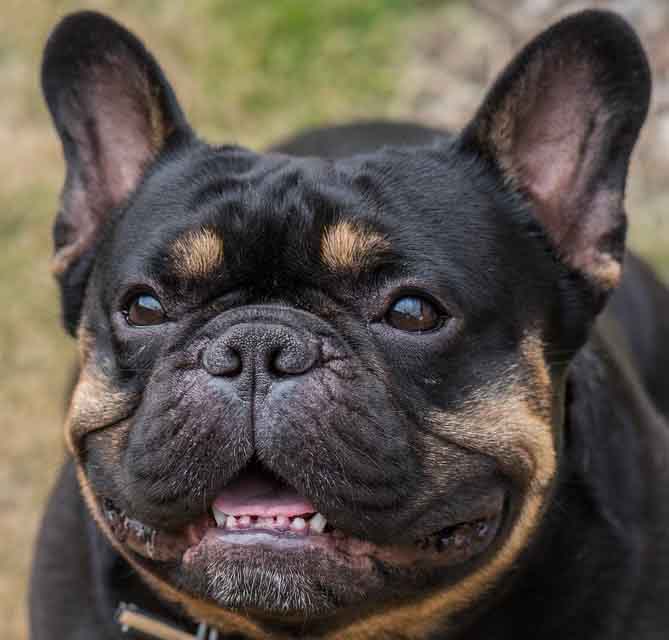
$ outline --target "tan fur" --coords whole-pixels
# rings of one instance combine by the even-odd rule
[[[65,273],[75,259],[76,260],[83,251],[82,247],[84,243],[81,240],[60,249],[55,253],[50,262],[50,269],[53,276],[58,277]]]
[[[380,234],[374,231],[367,230],[360,226],[349,221],[343,221],[327,228],[324,232],[321,239],[321,261],[329,269],[333,271],[349,271],[357,273],[363,270],[373,263],[374,259],[388,250],[390,246],[389,241]]]
[[[197,230],[187,232],[177,239],[172,246],[171,253],[174,271],[181,277],[188,279],[205,278],[213,274],[222,267],[224,259],[224,241],[219,232],[207,227],[203,227]]]
[[[100,374],[99,370],[88,368],[81,373],[73,394],[66,420],[66,440],[69,450],[74,453],[82,437],[95,430],[107,427],[125,418],[132,403],[130,395],[113,388],[105,377]]]
[[[72,394],[65,422],[65,440],[69,451],[76,457],[78,453],[79,442],[87,433],[104,428],[121,421],[128,415],[136,400],[135,395],[120,390],[113,385],[111,381],[96,364],[92,355],[94,338],[84,329],[79,330],[79,357],[80,375]]]
[[[521,367],[526,369],[525,379],[530,381],[531,391],[527,391],[526,398],[528,403],[536,415],[549,419],[552,413],[553,393],[553,383],[545,355],[545,348],[538,331],[528,331],[522,340],[520,345]]]
[[[577,269],[584,273],[590,282],[603,291],[611,291],[619,285],[622,277],[623,268],[621,262],[608,252],[602,252],[595,248],[588,249],[584,248],[577,259],[571,261]]]
[[[166,121],[165,115],[160,104],[160,98],[159,93],[161,89],[157,86],[152,86],[147,78],[145,78],[146,86],[146,91],[148,98],[147,102],[148,106],[148,117],[151,131],[150,142],[153,152],[154,157],[158,154],[164,145],[165,141],[174,130],[173,124]]]

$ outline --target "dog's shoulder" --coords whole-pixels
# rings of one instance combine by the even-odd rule
[[[29,592],[31,639],[38,640],[56,638],[70,638],[74,640],[115,640],[128,637],[116,622],[115,612],[120,602],[130,602],[164,617],[170,617],[180,623],[183,629],[189,629],[189,622],[183,619],[165,602],[158,600],[121,556],[115,551],[98,529],[85,504],[77,481],[74,461],[68,458],[61,470],[50,496],[36,543]]]
[[[659,409],[665,416],[669,415],[669,395],[667,391],[666,372],[669,368],[669,291],[658,278],[646,262],[630,252],[626,257],[624,274],[620,286],[613,295],[600,324],[609,324],[613,321],[624,336],[627,351],[638,369],[641,379],[649,394]]]
[[[37,640],[56,637],[83,638],[79,630],[96,630],[96,636],[105,638],[104,625],[97,617],[95,599],[96,583],[93,579],[94,556],[90,547],[88,519],[77,483],[74,463],[68,462],[63,466],[50,497],[36,545],[29,592],[31,637]]]

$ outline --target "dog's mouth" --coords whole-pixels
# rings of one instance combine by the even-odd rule
[[[504,492],[500,491],[473,513],[471,518],[453,522],[429,535],[401,544],[377,544],[350,534],[329,524],[327,517],[295,489],[270,472],[256,464],[245,469],[216,497],[207,513],[176,534],[148,526],[116,508],[108,499],[103,502],[104,515],[115,538],[137,554],[152,561],[197,565],[199,559],[232,550],[239,552],[261,548],[279,553],[320,552],[333,556],[340,562],[360,568],[366,561],[377,561],[399,567],[433,564],[445,566],[462,564],[480,555],[489,548],[500,532],[505,510]]]

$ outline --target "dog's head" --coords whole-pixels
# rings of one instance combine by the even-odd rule
[[[207,145],[193,134],[160,68],[135,37],[106,17],[88,12],[66,18],[48,40],[43,67],[43,90],[64,148],[67,176],[55,230],[55,270],[61,286],[65,324],[80,342],[80,374],[65,426],[87,504],[109,540],[161,595],[182,605],[191,615],[256,637],[293,621],[329,632],[374,636],[397,626],[418,637],[453,612],[474,605],[523,556],[547,509],[560,466],[566,367],[620,276],[626,223],[623,202],[629,156],[646,113],[651,79],[638,38],[622,20],[609,13],[588,12],[563,20],[536,39],[506,68],[463,133],[426,147],[394,148],[334,161]]]

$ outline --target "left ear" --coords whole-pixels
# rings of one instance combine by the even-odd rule
[[[157,62],[136,37],[115,21],[99,13],[84,11],[66,16],[50,35],[45,49],[42,67],[42,85],[45,99],[62,143],[67,170],[60,208],[54,226],[55,255],[52,263],[61,288],[63,315],[66,327],[74,335],[79,322],[87,281],[96,257],[96,247],[116,209],[128,199],[138,186],[147,170],[160,156],[195,138],[174,93]]]
[[[648,110],[651,82],[647,59],[637,36],[625,21],[613,13],[602,11],[586,11],[566,18],[537,37],[518,55],[496,81],[473,120],[459,138],[462,145],[495,163],[506,179],[527,197],[534,213],[563,262],[586,277],[600,306],[620,279],[626,227],[624,197],[629,158]]]

